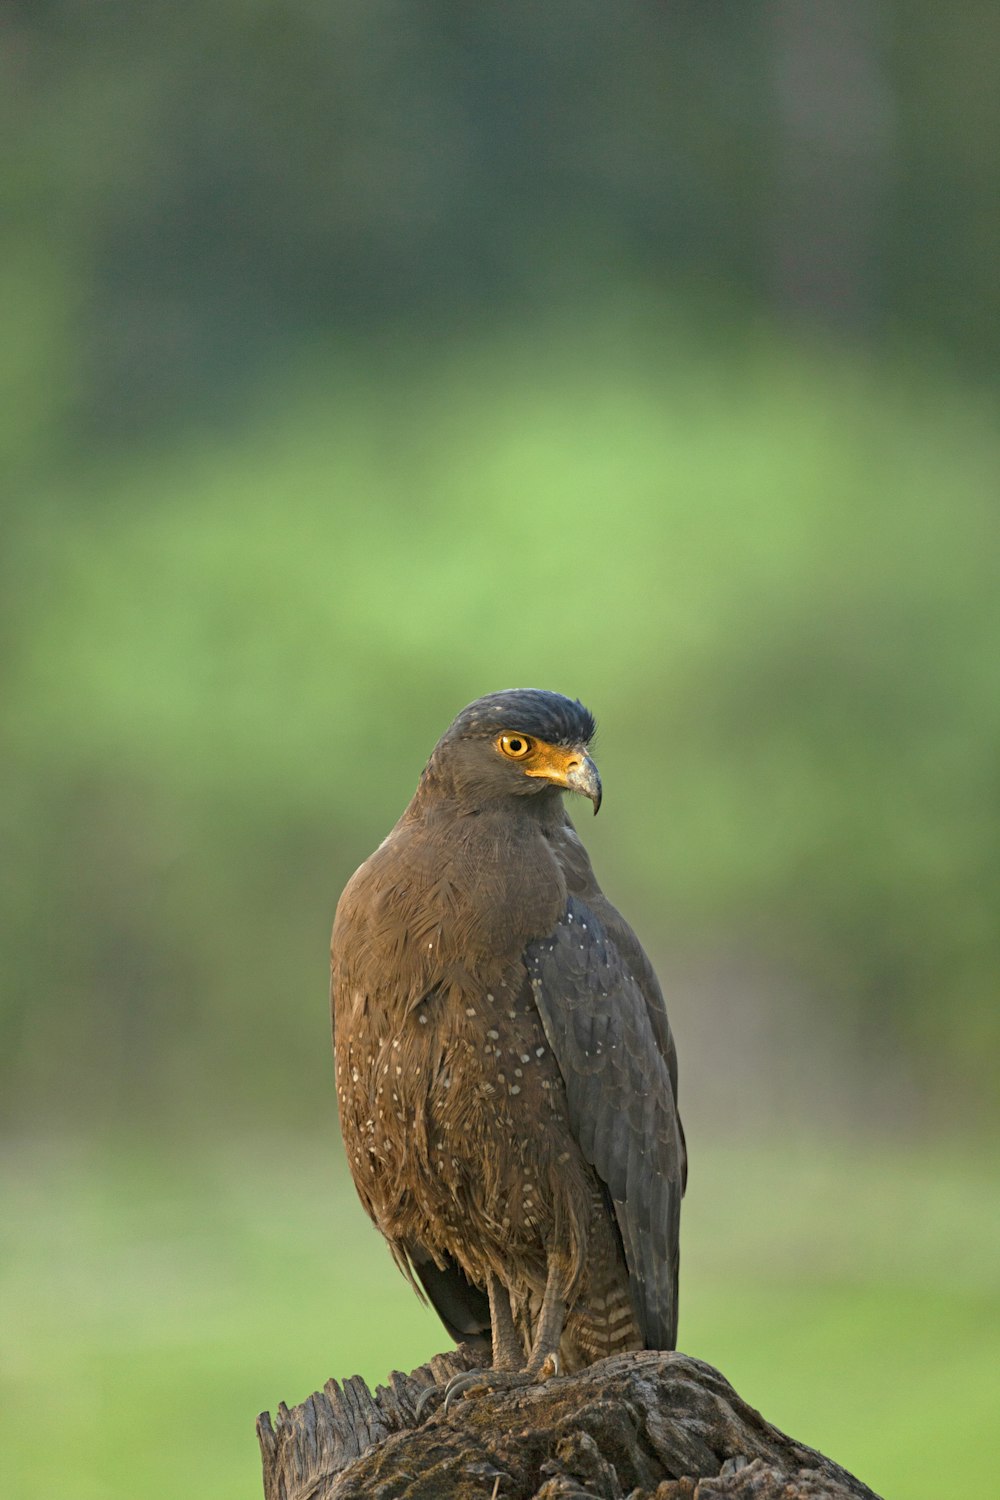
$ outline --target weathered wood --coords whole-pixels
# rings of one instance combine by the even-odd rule
[[[646,1352],[614,1356],[576,1374],[524,1389],[458,1400],[447,1415],[438,1409],[417,1426],[416,1405],[422,1390],[476,1364],[474,1351],[460,1347],[405,1376],[397,1372],[373,1394],[359,1377],[326,1386],[292,1411],[281,1404],[275,1425],[267,1412],[258,1419],[266,1500],[550,1500],[879,1500],[868,1487],[818,1452],[786,1436],[750,1407],[715,1368],[682,1354]]]

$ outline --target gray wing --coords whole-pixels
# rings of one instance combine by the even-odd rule
[[[621,1235],[636,1313],[648,1348],[671,1349],[676,1345],[679,1223],[685,1161],[671,1065],[641,986],[619,948],[589,907],[579,898],[571,895],[556,931],[526,949],[525,960],[536,1004],[566,1086],[570,1127],[584,1155],[608,1190]]]
[[[439,1268],[432,1257],[419,1244],[407,1243],[405,1250],[410,1266],[419,1278],[428,1298],[452,1338],[458,1343],[472,1343],[483,1348],[490,1358],[491,1322],[487,1293],[469,1281],[457,1264],[449,1256],[443,1269]]]

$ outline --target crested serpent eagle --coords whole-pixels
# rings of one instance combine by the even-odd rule
[[[601,803],[601,780],[589,752],[595,721],[582,704],[546,690],[510,690],[482,697],[461,712],[434,748],[411,802],[389,835],[349,881],[338,904],[332,938],[332,999],[338,1103],[344,1146],[361,1202],[415,1288],[424,1290],[454,1339],[478,1342],[487,1368],[452,1380],[448,1394],[527,1383],[626,1350],[676,1347],[679,1213],[686,1174],[685,1144],[677,1107],[676,1056],[660,986],[632,929],[603,894],[561,800],[567,790]]]

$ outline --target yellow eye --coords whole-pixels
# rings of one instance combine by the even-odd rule
[[[534,741],[525,735],[517,734],[502,734],[497,741],[497,747],[505,756],[517,760],[523,760],[534,748]]]

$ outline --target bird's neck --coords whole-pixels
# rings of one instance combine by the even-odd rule
[[[527,794],[491,796],[485,790],[481,796],[470,796],[468,789],[458,789],[449,769],[436,763],[433,756],[425,768],[404,818],[408,820],[434,821],[438,819],[498,818],[504,820],[511,831],[519,830],[529,836],[543,828],[563,823],[565,819],[561,792],[557,787],[545,785]]]

